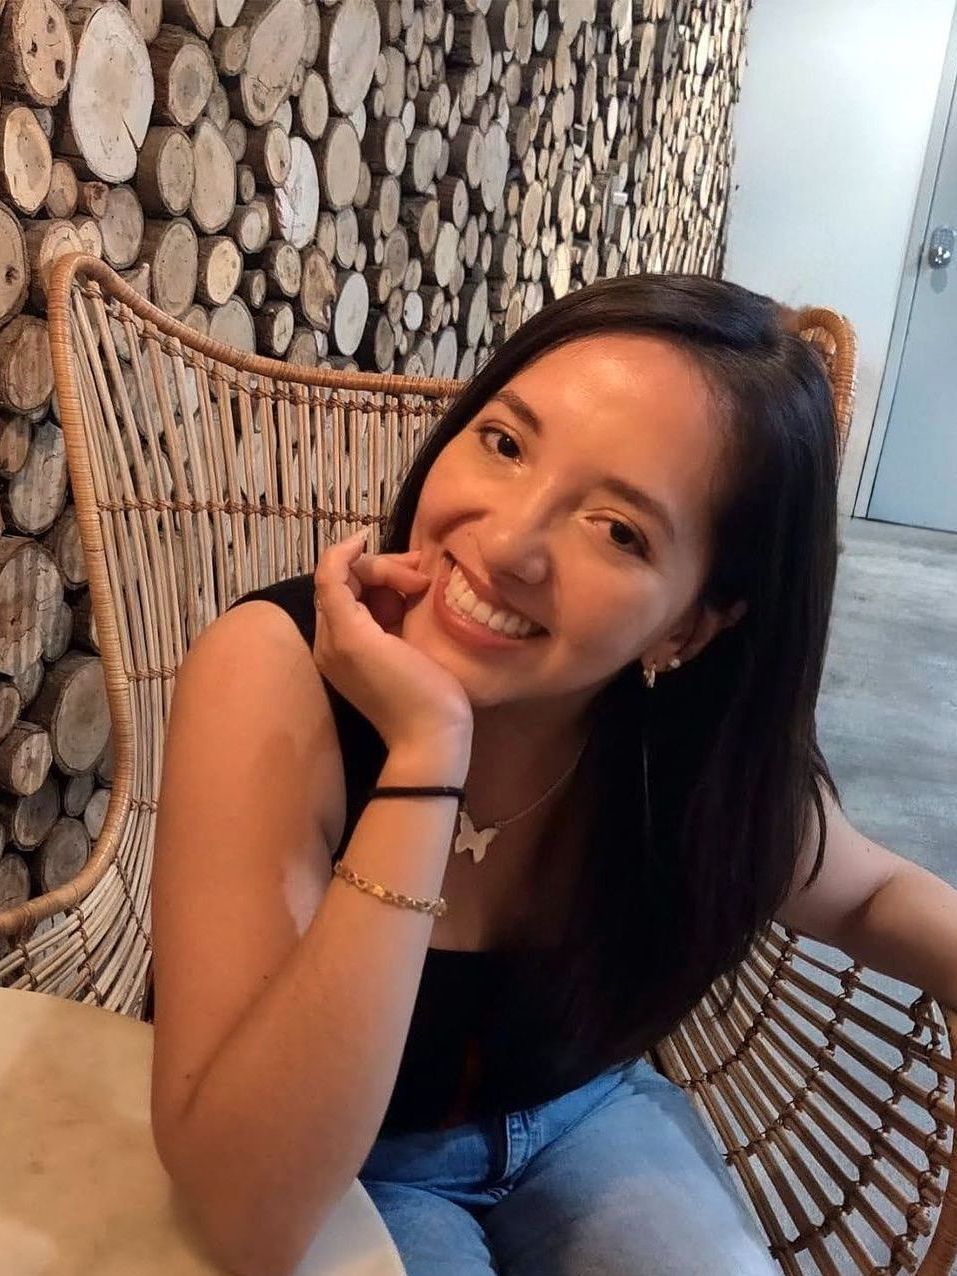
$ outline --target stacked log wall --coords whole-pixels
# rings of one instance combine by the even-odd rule
[[[83,250],[105,259],[156,304],[197,329],[245,348],[299,363],[468,379],[494,349],[542,306],[602,276],[678,269],[720,275],[733,151],[732,127],[750,0],[203,0],[75,0],[0,0],[0,910],[75,877],[103,825],[112,771],[109,716],[53,388],[45,321],[45,293],[51,265],[61,253]]]

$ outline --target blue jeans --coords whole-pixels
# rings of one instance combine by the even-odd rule
[[[606,1070],[579,1088],[536,1107],[444,1130],[379,1136],[358,1176],[394,1239],[409,1276],[703,1276],[781,1276],[757,1224],[742,1199],[709,1132],[684,1092],[644,1060]]]

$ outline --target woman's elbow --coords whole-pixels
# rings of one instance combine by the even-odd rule
[[[287,1229],[280,1233],[263,1218],[264,1210],[249,1212],[240,1222],[231,1211],[225,1218],[222,1211],[211,1207],[196,1193],[174,1183],[174,1197],[183,1227],[197,1249],[225,1276],[295,1276],[308,1246],[308,1238],[302,1245],[291,1244],[292,1238]]]
[[[255,1207],[236,1199],[217,1174],[206,1172],[201,1180],[170,1157],[168,1151],[164,1163],[171,1181],[175,1213],[193,1244],[227,1276],[296,1276],[310,1244],[334,1209],[338,1201],[316,1202],[307,1224],[282,1216],[283,1212],[259,1198]]]

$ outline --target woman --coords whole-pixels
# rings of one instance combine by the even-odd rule
[[[327,1214],[358,1175],[382,1214],[411,1276],[767,1276],[778,1268],[691,1103],[644,1057],[775,917],[948,998],[955,982],[937,952],[957,894],[849,827],[815,738],[814,718],[836,569],[836,438],[831,395],[820,359],[769,298],[703,276],[661,275],[604,280],[547,307],[509,339],[459,395],[417,455],[392,508],[381,554],[363,553],[363,534],[328,548],[315,572],[245,596],[200,637],[180,670],[168,736],[157,835],[153,925],[157,1001],[152,1110],[157,1148],[219,1259],[236,1272],[292,1272]],[[908,922],[937,907],[937,930]]]

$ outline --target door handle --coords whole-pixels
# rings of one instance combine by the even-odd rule
[[[946,268],[950,263],[953,253],[955,241],[955,231],[947,226],[939,226],[934,229],[931,235],[928,254],[928,261],[931,268],[937,269]]]

